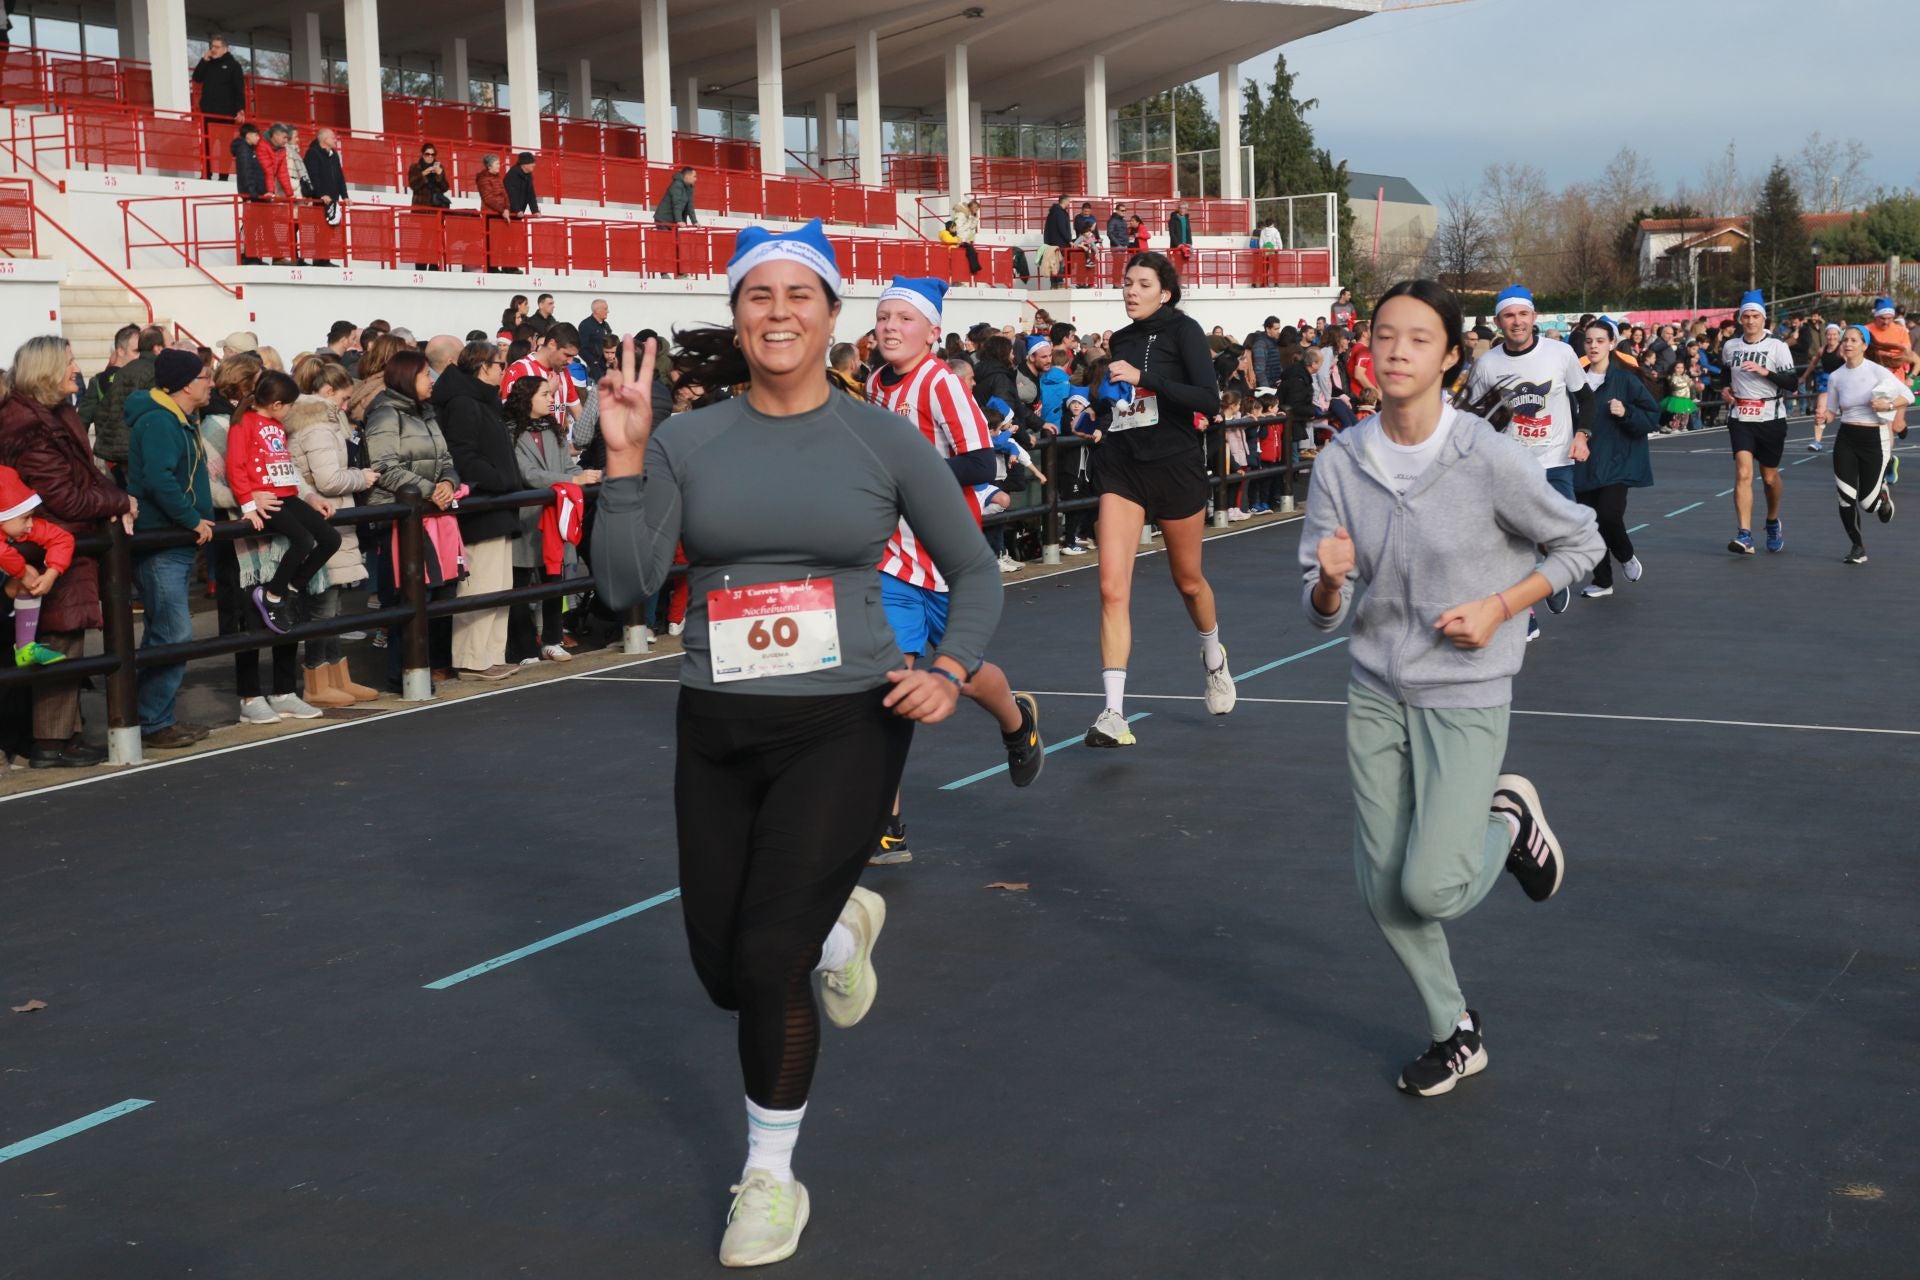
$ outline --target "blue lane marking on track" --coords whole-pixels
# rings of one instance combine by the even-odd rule
[[[1274,669],[1348,642],[1349,637],[1342,636],[1300,652],[1274,661],[1233,677],[1236,684]]]
[[[1681,514],[1684,514],[1703,505],[1703,502],[1697,502],[1673,512],[1669,512],[1664,518],[1672,518]]]
[[[1008,771],[1008,765],[1004,763],[944,785],[940,788],[944,791],[952,791],[960,789],[982,780]],[[1042,753],[1049,756],[1061,750],[1083,742],[1085,733],[1047,746]],[[1126,722],[1130,724],[1146,718],[1153,713],[1141,712],[1126,716]]]
[[[1649,527],[1647,524],[1643,523],[1644,524],[1637,525],[1627,530],[1628,534],[1630,535]]]
[[[441,990],[590,932],[640,913],[679,897],[681,890],[677,887],[668,891],[479,964],[426,985],[424,989]]]
[[[152,1100],[128,1099],[37,1135],[0,1148],[0,1164],[85,1131],[123,1115],[152,1105]]]
[[[1724,490],[1715,495],[1716,498],[1728,496],[1734,492],[1733,487],[1728,489]]]

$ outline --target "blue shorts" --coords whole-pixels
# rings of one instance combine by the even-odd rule
[[[946,593],[909,584],[891,574],[881,573],[882,606],[902,653],[911,657],[921,657],[942,643],[948,616],[948,597]]]

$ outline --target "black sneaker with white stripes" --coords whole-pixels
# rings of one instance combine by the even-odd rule
[[[1404,1069],[1397,1084],[1401,1091],[1420,1097],[1431,1097],[1451,1092],[1461,1078],[1477,1074],[1486,1068],[1488,1059],[1483,1042],[1483,1025],[1477,1012],[1468,1009],[1467,1016],[1471,1028],[1459,1028],[1446,1040],[1433,1042],[1428,1050]]]
[[[1558,891],[1564,876],[1564,852],[1545,820],[1539,796],[1532,783],[1521,775],[1501,774],[1497,780],[1491,811],[1512,816],[1519,826],[1508,855],[1507,870],[1515,876],[1530,899],[1543,903]]]

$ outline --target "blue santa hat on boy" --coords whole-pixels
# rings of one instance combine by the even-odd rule
[[[1758,311],[1764,316],[1767,310],[1761,290],[1752,290],[1744,294],[1736,310],[1736,315],[1743,314],[1750,310]]]
[[[936,327],[941,325],[944,299],[949,287],[948,282],[935,278],[912,278],[895,275],[877,301],[899,300],[907,302],[918,310]]]
[[[1497,296],[1494,314],[1496,318],[1509,308],[1515,306],[1534,308],[1534,297],[1526,286],[1517,283],[1508,286]]]
[[[1013,415],[1012,407],[1008,402],[999,397],[989,397],[984,406],[989,417],[990,425],[998,427],[1010,421]]]
[[[739,231],[727,268],[729,294],[737,292],[748,273],[761,264],[775,260],[790,260],[806,266],[819,275],[832,296],[838,299],[842,284],[835,253],[825,234],[821,220],[817,218],[790,232],[775,233],[759,226],[750,226]]]
[[[1873,304],[1872,316],[1876,319],[1890,318],[1896,315],[1896,307],[1891,299],[1883,297],[1875,300]]]

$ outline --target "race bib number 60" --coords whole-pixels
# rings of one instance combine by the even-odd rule
[[[775,583],[709,592],[707,599],[709,655],[715,684],[803,673],[837,667],[841,661],[834,590],[831,580]]]

